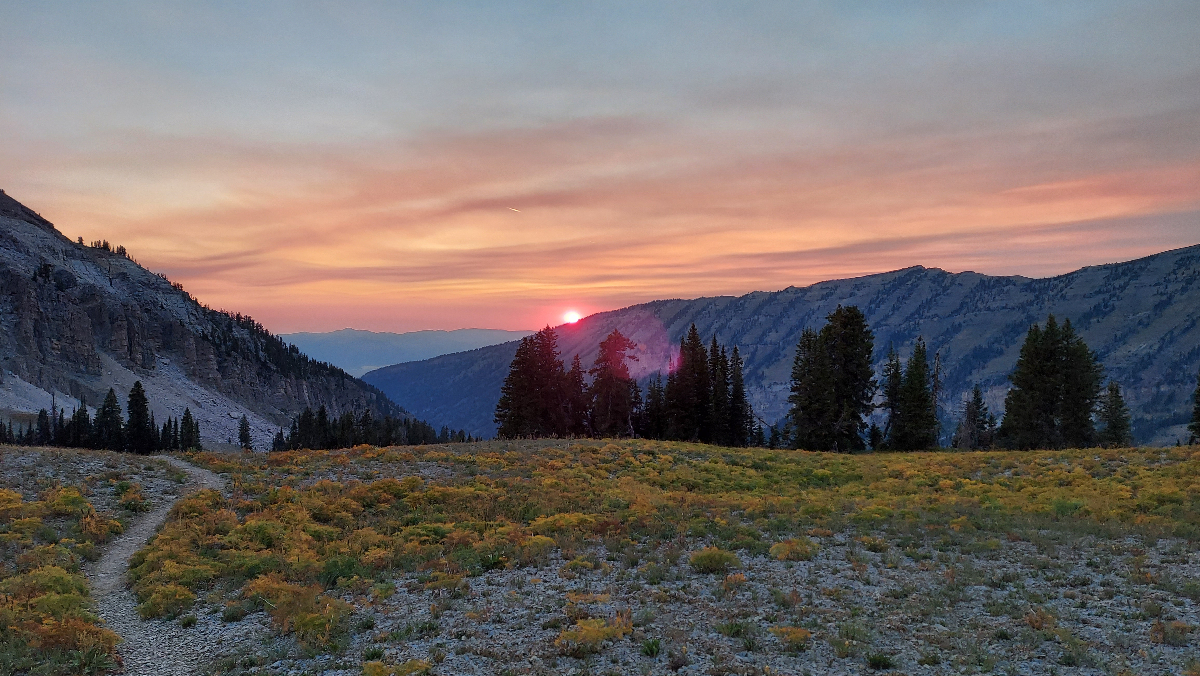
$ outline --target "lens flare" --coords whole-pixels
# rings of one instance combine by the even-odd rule
[[[567,323],[571,323],[572,324],[577,322],[583,317],[578,311],[570,310],[565,312],[563,316],[563,320]]]

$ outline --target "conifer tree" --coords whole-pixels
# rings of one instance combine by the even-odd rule
[[[864,435],[868,428],[865,417],[873,408],[875,385],[871,363],[874,339],[862,313],[856,306],[839,306],[826,317],[826,323],[818,333],[808,329],[802,332],[793,365],[792,390],[788,420],[793,430],[792,445],[797,448],[851,452],[863,450],[866,446]]]
[[[114,389],[110,388],[97,412],[93,426],[93,446],[96,448],[119,451],[124,449],[123,421],[121,408]]]
[[[239,446],[245,450],[253,450],[253,445],[251,435],[251,428],[247,417],[244,413],[239,420],[238,434]]]
[[[200,447],[199,432],[199,427],[191,413],[189,408],[186,407],[180,422],[179,441],[179,448],[182,450],[191,450]]]
[[[832,375],[827,353],[816,331],[806,328],[801,333],[793,363],[787,422],[792,431],[790,442],[792,447],[810,450],[829,450],[832,445],[830,418],[832,387],[830,381]],[[773,427],[772,433],[774,438],[776,431]]]
[[[919,337],[916,342],[913,353],[906,362],[900,388],[896,419],[891,421],[891,436],[888,441],[888,448],[902,451],[931,449],[937,446],[939,425],[932,390],[932,378],[925,342]]]
[[[590,388],[592,432],[601,437],[621,437],[634,435],[633,418],[637,408],[635,398],[637,385],[631,376],[626,361],[637,360],[636,356],[625,354],[631,350],[636,349],[637,345],[618,330],[614,330],[600,344],[594,366],[589,372],[594,378]]]
[[[49,413],[44,408],[39,411],[37,422],[37,429],[34,444],[43,446],[50,445],[53,441],[53,437]]]
[[[711,443],[726,446],[733,446],[730,416],[731,411],[729,369],[728,356],[723,346],[719,344],[714,333],[708,352],[709,359],[708,368],[710,380],[709,387],[711,394],[710,417],[709,429]]]
[[[499,436],[507,438],[565,436],[571,431],[566,392],[566,372],[558,356],[557,337],[553,329],[548,326],[535,334],[522,339],[501,390],[501,397],[497,405],[495,417]]]
[[[679,357],[674,369],[668,378],[665,394],[668,417],[668,437],[675,440],[709,442],[711,438],[711,384],[708,366],[708,356],[695,324],[691,324],[688,332],[681,340]]]
[[[887,418],[882,432],[883,442],[885,447],[892,435],[893,422],[898,418],[900,405],[901,389],[903,378],[903,366],[897,353],[891,345],[882,372],[883,402],[881,406],[887,413]]]
[[[140,454],[149,454],[154,452],[156,431],[152,427],[148,398],[140,381],[136,381],[130,390],[127,401],[125,438],[127,450]]]
[[[1036,323],[1030,327],[1010,380],[1012,384],[1005,401],[1005,414],[997,436],[1006,447],[1022,449],[1077,447],[1087,447],[1095,444],[1096,436],[1093,415],[1101,386],[1102,370],[1095,355],[1074,331],[1069,321],[1061,325],[1050,315],[1043,330]]]
[[[565,395],[567,411],[568,434],[579,437],[585,437],[590,435],[592,431],[592,423],[590,415],[587,386],[585,380],[585,373],[582,367],[580,358],[578,354],[573,357],[571,368],[566,372],[565,387]]]
[[[1110,380],[1104,395],[1100,400],[1098,416],[1103,426],[1098,435],[1098,440],[1102,446],[1110,448],[1128,447],[1132,445],[1131,422],[1129,410],[1122,397],[1119,385],[1114,381]]]
[[[994,443],[995,424],[995,417],[989,412],[979,385],[975,385],[970,398],[964,407],[963,414],[952,440],[951,445],[955,448],[967,450],[974,450],[990,448]]]
[[[743,364],[738,348],[734,345],[729,364],[730,379],[729,426],[731,432],[730,445],[737,447],[743,447],[749,445],[755,438],[753,412],[748,401],[744,385]],[[759,427],[758,436],[762,434]]]
[[[644,409],[644,414],[641,435],[651,439],[665,439],[667,432],[667,416],[665,392],[661,376],[655,376],[648,381]]]
[[[1082,448],[1094,446],[1097,442],[1094,414],[1102,390],[1103,370],[1096,355],[1074,331],[1071,323],[1068,319],[1062,324],[1060,349],[1063,354],[1060,419],[1061,423],[1061,438],[1067,447]]]

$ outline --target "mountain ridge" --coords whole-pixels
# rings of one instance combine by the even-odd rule
[[[325,406],[334,414],[349,410],[370,410],[376,415],[408,415],[380,391],[333,366],[309,358],[246,316],[215,310],[199,303],[179,285],[139,265],[121,251],[67,239],[48,221],[7,194],[0,191],[0,414],[19,418],[56,404],[67,408],[97,404],[111,386],[123,397],[136,379],[142,381],[158,419],[178,415],[188,406],[200,423],[204,440],[223,444],[237,439],[237,422],[243,414],[250,420],[255,447],[269,448],[271,433],[306,406]]]
[[[534,332],[470,328],[450,330],[423,330],[399,333],[366,331],[361,329],[345,328],[329,332],[298,332],[278,335],[283,339],[295,345],[312,357],[337,366],[357,377],[371,370],[398,363],[422,360],[445,354],[478,348],[520,338]]]
[[[859,304],[876,335],[874,363],[878,369],[890,343],[905,357],[918,335],[924,337],[932,352],[940,350],[945,370],[945,397],[940,401],[947,426],[956,416],[962,398],[976,382],[984,388],[989,407],[1000,414],[1008,378],[1028,326],[1051,315],[1071,320],[1106,367],[1106,375],[1120,382],[1133,413],[1135,435],[1142,442],[1174,443],[1190,414],[1190,400],[1200,359],[1200,244],[1123,262],[1088,266],[1054,277],[993,276],[971,271],[954,273],[918,265],[876,274],[732,296],[657,300],[592,315],[573,325],[557,326],[564,361],[576,353],[589,366],[602,336],[617,328],[640,344],[632,372],[640,379],[664,369],[682,333],[695,321],[706,341],[715,333],[722,344],[738,346],[745,360],[748,397],[765,423],[773,423],[785,414],[793,349],[803,328],[817,328],[837,304]],[[483,435],[493,434],[492,412],[516,342],[372,371],[363,377],[419,416]]]

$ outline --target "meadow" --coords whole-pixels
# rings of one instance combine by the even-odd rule
[[[0,674],[89,674],[110,672],[120,665],[116,647],[120,638],[99,621],[83,570],[84,566],[98,558],[104,545],[124,528],[128,520],[149,509],[162,495],[180,480],[177,471],[160,461],[119,453],[62,449],[0,447]]]
[[[231,493],[202,492],[180,502],[159,535],[131,561],[131,578],[143,615],[194,623],[197,613],[217,613],[230,627],[259,612],[269,617],[277,638],[213,667],[217,672],[391,674],[647,673],[758,674],[848,673],[1200,674],[1192,645],[1200,614],[1200,563],[1193,552],[1200,532],[1200,448],[843,455],[638,440],[602,441],[542,440],[259,454],[191,453],[189,461],[230,476]]]

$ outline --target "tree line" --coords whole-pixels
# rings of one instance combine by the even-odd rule
[[[857,306],[838,306],[819,329],[804,329],[795,350],[787,414],[766,437],[747,400],[740,351],[720,345],[714,336],[707,349],[694,324],[680,341],[678,357],[670,362],[665,384],[660,373],[647,381],[645,397],[628,368],[637,344],[614,329],[600,344],[594,365],[585,372],[577,354],[568,369],[560,358],[555,333],[549,326],[521,341],[504,382],[495,415],[499,437],[639,437],[703,442],[729,446],[761,445],[836,452],[923,450],[942,446],[942,428],[938,405],[943,370],[940,357],[919,336],[905,361],[890,347],[878,377],[873,368],[874,335]],[[1050,314],[1044,324],[1033,324],[1028,331],[1010,380],[1002,421],[989,410],[979,385],[974,386],[961,411],[949,445],[961,449],[1007,448],[1024,449],[1131,445],[1130,413],[1116,381],[1106,382],[1098,358],[1067,320],[1061,324]],[[1191,432],[1200,436],[1200,378]]]
[[[306,449],[316,450],[350,448],[362,444],[374,446],[415,445],[442,443],[469,442],[477,440],[462,430],[455,432],[444,426],[439,431],[424,421],[411,418],[374,417],[369,410],[361,413],[348,411],[338,416],[331,416],[323,404],[315,411],[308,407],[293,419],[287,430],[280,428],[274,437],[271,451]],[[248,421],[239,425],[239,440],[243,448],[250,449]]]
[[[52,404],[51,410],[40,409],[36,422],[16,428],[10,419],[6,425],[0,425],[0,443],[34,446],[51,446],[102,449],[147,454],[165,450],[200,449],[200,427],[187,407],[180,418],[170,417],[159,426],[156,421],[141,381],[136,381],[129,391],[124,415],[114,388],[110,389],[93,417],[89,414],[86,402],[81,398],[80,405],[68,416],[64,409]]]
[[[634,437],[695,441],[732,446],[747,446],[763,435],[745,395],[742,360],[736,347],[729,351],[714,338],[706,349],[694,324],[680,342],[678,358],[672,360],[665,385],[660,376],[649,380],[644,398],[638,382],[630,375],[629,362],[638,358],[628,353],[638,346],[616,329],[600,342],[593,366],[585,371],[577,354],[568,369],[560,358],[555,331],[549,327],[521,340],[502,387],[495,414],[500,438],[561,437]]]
[[[939,447],[941,431],[937,405],[941,383],[940,355],[930,359],[925,341],[919,336],[909,357],[903,364],[894,349],[889,349],[878,383],[870,366],[874,337],[857,307],[837,307],[819,331],[803,331],[794,361],[789,409],[782,431],[772,430],[772,442],[802,449],[851,452],[869,449],[907,451]],[[999,425],[985,403],[981,388],[975,384],[951,439],[951,447],[966,449],[1000,448],[1021,449],[1108,446],[1124,446],[1132,443],[1129,411],[1115,380],[1103,387],[1103,369],[1097,357],[1067,321],[1060,325],[1051,314],[1043,326],[1034,323],[1029,329],[1010,380],[1012,385],[1005,399],[1005,415]],[[884,425],[866,423],[875,410],[883,411]]]

